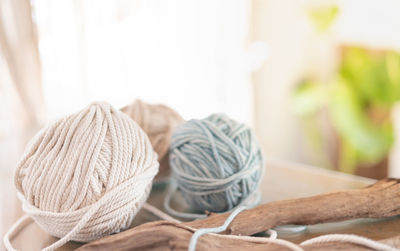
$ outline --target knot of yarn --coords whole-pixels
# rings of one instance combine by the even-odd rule
[[[15,184],[23,204],[24,211],[34,219],[37,224],[49,234],[63,239],[53,245],[51,249],[58,247],[70,240],[87,242],[120,231],[129,227],[135,216],[146,200],[151,189],[152,181],[158,170],[157,155],[154,151],[147,136],[138,125],[127,116],[106,103],[95,103],[77,113],[57,121],[41,131],[37,135],[31,142],[17,168],[15,175]]]
[[[177,185],[185,200],[191,208],[203,211],[222,212],[231,210],[245,201],[258,190],[258,186],[263,170],[263,160],[260,148],[252,131],[249,127],[233,120],[222,114],[214,114],[204,119],[188,121],[177,127],[173,135],[170,150],[170,162],[173,180]]]
[[[137,100],[129,105],[122,108],[121,110],[131,117],[145,132],[147,134],[154,149],[158,155],[158,160],[160,164],[159,172],[156,177],[157,180],[168,176],[170,171],[169,164],[168,152],[173,130],[185,120],[174,110],[164,105],[158,104],[149,104],[141,100]]]

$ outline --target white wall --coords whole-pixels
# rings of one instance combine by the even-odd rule
[[[251,124],[252,96],[248,52],[246,48],[249,30],[250,0],[201,1],[195,0],[152,0],[114,1],[110,0],[88,1],[34,1],[34,8],[39,30],[39,42],[42,61],[45,97],[51,119],[79,109],[94,100],[105,100],[117,107],[124,106],[137,97],[150,102],[161,102],[170,105],[183,115],[186,119],[203,117],[215,112],[224,112],[241,121]]]
[[[400,26],[400,2],[395,0],[378,1],[374,0],[348,0],[324,1],[300,0],[296,1],[286,0],[253,0],[253,38],[267,43],[270,49],[269,58],[259,71],[253,75],[254,87],[255,127],[267,156],[322,166],[326,164],[321,156],[316,156],[307,143],[298,117],[293,113],[290,97],[294,86],[300,82],[304,77],[310,74],[320,79],[328,79],[334,71],[338,61],[338,46],[345,44],[356,44],[374,48],[381,48],[400,49],[400,35],[398,31]],[[316,34],[307,16],[307,12],[311,6],[335,3],[339,5],[339,14],[330,31],[326,34]],[[400,156],[400,148],[396,147],[392,155]],[[399,126],[397,126],[397,134],[399,134]],[[395,165],[400,169],[400,163]]]
[[[254,38],[266,42],[270,49],[269,57],[261,69],[254,75],[255,115],[255,128],[264,150],[268,157],[287,159],[302,162],[306,162],[301,150],[301,131],[299,127],[297,119],[294,115],[290,106],[290,94],[295,86],[301,78],[307,68],[308,42],[309,27],[302,11],[305,5],[305,1],[297,1],[283,0],[279,1],[269,0],[254,0],[253,12]]]

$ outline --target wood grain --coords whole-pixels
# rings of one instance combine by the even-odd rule
[[[261,183],[262,203],[266,203],[272,201],[304,197],[341,190],[359,189],[375,182],[374,180],[363,178],[316,167],[269,158],[266,164],[266,172]],[[320,235],[334,232],[345,233],[353,233],[379,240],[396,236],[400,231],[400,216],[395,218],[382,220],[364,219],[313,225],[308,227],[307,231],[294,235],[281,232],[279,237],[296,243]],[[16,198],[13,183],[12,171],[1,176],[0,188],[0,195],[3,205],[0,209],[0,232],[4,233],[22,214],[19,202]],[[20,232],[12,241],[13,245],[19,250],[32,251],[44,248],[57,240],[42,230],[37,224],[33,223]],[[0,165],[7,167],[14,167],[26,143],[18,141],[14,134],[9,141],[0,140]],[[161,209],[163,209],[163,199],[168,189],[166,189],[167,184],[154,186],[147,202]],[[158,220],[158,218],[142,209],[133,221],[132,228],[148,222]],[[56,250],[63,251],[68,251],[76,249],[85,244],[72,241]],[[174,197],[173,206],[180,210],[185,208],[180,198]],[[19,147],[10,147],[16,143]]]
[[[340,221],[359,218],[376,218],[392,216],[400,214],[400,179],[386,179],[362,189],[337,192],[303,198],[279,201],[264,204],[252,209],[247,210],[239,214],[230,225],[225,233],[239,235],[251,235],[283,224],[303,224],[308,225],[320,223]],[[118,234],[107,237],[87,244],[77,250],[104,250],[109,249],[128,250],[185,250],[192,234],[197,228],[219,226],[229,217],[229,212],[224,214],[214,214],[207,218],[185,223],[173,223],[164,221],[150,222]],[[220,235],[204,235],[198,243],[197,250],[226,250],[239,247],[244,250],[256,250],[262,245],[263,250],[274,250],[276,245],[228,239]]]
[[[153,223],[151,228],[145,227],[137,227],[137,233],[133,236],[127,236],[119,234],[117,238],[112,238],[108,237],[85,245],[77,250],[117,250],[121,251],[134,250],[154,250],[158,251],[177,250],[187,250],[190,238],[194,230],[184,225],[176,225],[172,223],[159,221]],[[196,250],[219,250],[223,251],[242,250],[270,251],[285,250],[291,250],[284,246],[272,243],[266,243],[228,238],[230,235],[208,235],[202,237],[196,246]],[[330,250],[353,250],[355,251],[372,250],[367,247],[351,243],[335,242],[324,243],[302,246],[305,251]],[[390,238],[380,241],[381,242],[399,248],[400,246],[400,236]],[[170,232],[170,224],[174,226],[174,232]],[[149,236],[157,236],[157,238],[149,238]],[[134,245],[131,243],[137,243]]]

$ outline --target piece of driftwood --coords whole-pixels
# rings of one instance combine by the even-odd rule
[[[280,225],[291,224],[301,224],[308,225],[320,223],[331,222],[360,218],[378,218],[392,216],[400,214],[400,179],[386,179],[362,189],[343,191],[296,199],[270,202],[242,212],[235,218],[224,234],[245,235],[251,235]],[[82,246],[79,250],[157,250],[186,250],[191,236],[197,228],[210,227],[222,225],[230,213],[213,214],[207,218],[183,223],[175,223],[164,221],[159,221],[147,223],[120,233],[97,240]],[[209,234],[201,237],[197,245],[197,250],[230,250],[234,249],[249,250],[282,250],[283,247],[274,244],[258,243],[235,239],[226,236]]]
[[[154,229],[150,229],[147,227],[143,228],[139,226],[134,236],[124,236],[118,233],[118,238],[110,238],[111,236],[102,239],[85,245],[78,249],[79,250],[142,250],[187,250],[188,243],[193,231],[189,228],[181,224],[176,225],[173,223],[169,223],[164,221],[158,221],[151,224]],[[291,250],[284,246],[272,243],[267,243],[230,238],[230,235],[210,235],[203,236],[196,246],[196,250],[219,250],[223,251],[242,250],[268,251]],[[306,251],[329,250],[350,250],[357,251],[372,250],[364,246],[361,246],[356,244],[340,242],[326,242],[328,243],[314,244],[301,247]],[[395,237],[379,241],[398,248],[400,247],[400,236]],[[174,226],[174,232],[170,232],[170,224]]]

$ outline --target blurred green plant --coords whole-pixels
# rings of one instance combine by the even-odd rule
[[[349,47],[344,50],[340,67],[334,78],[328,84],[312,80],[303,81],[294,91],[293,102],[296,113],[312,122],[322,109],[326,109],[333,127],[340,139],[338,169],[344,172],[353,173],[359,164],[374,165],[386,158],[393,143],[393,129],[390,112],[394,104],[400,100],[400,54],[394,51],[372,52],[366,49],[355,47]]]
[[[328,5],[326,6],[321,6],[310,8],[308,12],[308,16],[312,22],[316,31],[319,33],[322,33],[328,31],[331,26],[336,18],[339,12],[339,7],[336,5]]]

